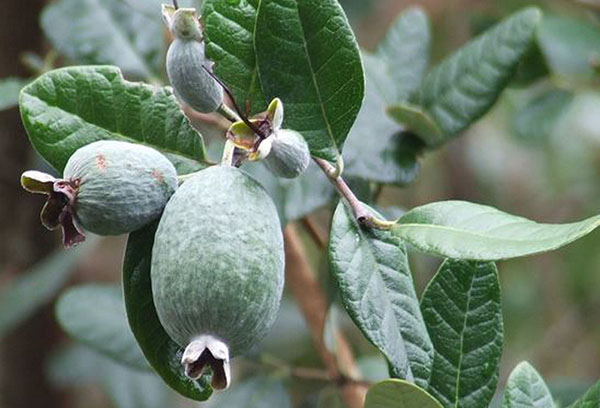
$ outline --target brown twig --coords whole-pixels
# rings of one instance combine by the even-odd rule
[[[360,373],[356,364],[350,347],[343,334],[338,331],[336,334],[337,356],[326,345],[324,339],[324,330],[328,307],[327,299],[320,286],[309,262],[302,242],[294,225],[289,224],[284,231],[286,260],[286,276],[287,284],[297,301],[299,307],[308,325],[313,342],[324,364],[330,380],[337,384],[344,400],[348,408],[362,408],[367,389],[364,383],[358,380]]]

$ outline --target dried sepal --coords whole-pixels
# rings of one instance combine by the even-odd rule
[[[229,387],[231,375],[230,366],[229,348],[225,343],[209,335],[202,335],[193,340],[186,348],[182,357],[182,362],[186,375],[193,380],[199,379],[207,368],[210,368],[212,372],[211,384],[214,389],[221,390],[225,389]]]
[[[41,172],[32,170],[24,172],[21,177],[21,184],[23,188],[27,191],[32,193],[45,194],[49,194],[54,191],[53,186],[56,178],[46,173]]]

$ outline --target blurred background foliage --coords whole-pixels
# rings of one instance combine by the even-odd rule
[[[0,94],[0,181],[2,185],[0,232],[0,408],[44,407],[159,407],[198,406],[172,394],[149,370],[128,368],[69,339],[57,325],[53,309],[58,292],[69,286],[88,281],[119,284],[124,238],[92,240],[71,253],[58,249],[59,237],[44,230],[37,219],[42,200],[22,192],[18,182],[21,171],[45,166],[29,145],[15,105],[20,87],[33,77],[54,67],[75,64],[110,63],[121,67],[129,79],[142,79],[156,83],[164,82],[163,52],[167,43],[159,16],[159,0],[89,0],[27,1],[5,0],[0,18]],[[544,1],[492,0],[342,0],[363,49],[373,50],[399,12],[411,5],[420,4],[432,18],[434,63],[503,17],[526,5],[537,5],[545,11],[537,46],[523,63],[511,86],[493,110],[462,136],[440,150],[426,153],[421,159],[421,175],[407,187],[385,187],[379,191],[379,204],[393,211],[447,198],[470,200],[544,222],[563,222],[597,214],[600,208],[600,0],[548,0]],[[501,371],[501,387],[514,364],[525,359],[533,363],[547,380],[563,407],[600,376],[600,230],[559,252],[500,264],[506,341]],[[292,367],[320,367],[307,328],[291,297],[285,299],[275,330],[253,355],[236,361],[235,387],[204,405],[212,407],[342,407],[335,390],[319,379],[296,379]],[[365,379],[375,381],[386,377],[386,364],[352,325],[341,307],[336,306],[335,291],[327,270],[327,258],[305,230],[301,230],[312,263],[331,296],[332,308],[327,325],[342,327],[350,340]],[[413,272],[419,294],[435,272],[439,260],[411,253]],[[194,118],[208,141],[218,137],[214,125],[201,118]],[[330,207],[311,215],[318,227],[329,225]],[[281,190],[288,203],[284,212],[293,214],[296,191]],[[118,304],[113,319],[123,319]],[[218,142],[209,147],[218,152]]]

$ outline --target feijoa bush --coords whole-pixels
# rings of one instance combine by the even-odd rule
[[[125,81],[118,68],[103,66],[71,67],[47,72],[22,91],[19,105],[29,138],[42,157],[64,174],[62,180],[37,171],[23,173],[23,187],[49,196],[41,220],[50,229],[62,226],[68,248],[83,239],[79,226],[101,235],[130,233],[123,273],[126,309],[133,335],[149,364],[176,392],[196,400],[206,400],[213,390],[227,389],[231,381],[230,358],[240,356],[274,375],[277,386],[268,388],[292,405],[279,377],[307,376],[335,387],[349,406],[479,407],[489,407],[497,387],[504,337],[501,289],[496,262],[558,249],[590,233],[600,225],[600,216],[569,224],[541,224],[485,206],[458,200],[432,203],[401,211],[397,219],[386,220],[376,208],[379,193],[385,185],[404,186],[418,176],[420,156],[445,145],[489,111],[540,46],[541,10],[528,7],[501,21],[428,71],[431,26],[424,11],[414,8],[402,14],[375,53],[361,51],[338,0],[205,0],[201,17],[195,9],[164,5],[162,11],[167,26],[168,50],[161,54],[162,35],[154,35],[155,54],[161,57],[147,78],[153,85]],[[289,256],[287,270],[326,370],[300,369],[261,354],[262,341],[277,317],[284,284],[284,235]],[[364,402],[366,382],[353,363],[352,352],[328,308],[339,302],[365,337],[386,359],[390,379],[371,387]],[[552,396],[536,371],[529,364],[520,364],[508,379],[504,407],[552,406]],[[329,254],[323,270],[333,276],[330,300],[309,271],[315,262],[308,260],[292,222],[302,219],[315,243]],[[420,298],[414,286],[407,246],[445,259]],[[209,122],[222,133],[223,154],[219,164],[207,157],[203,136],[191,125],[204,126]],[[307,216],[320,208],[333,208],[330,191],[335,189],[341,196],[325,239]],[[573,406],[598,405],[598,385]]]

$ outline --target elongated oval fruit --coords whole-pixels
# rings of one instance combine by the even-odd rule
[[[174,14],[171,29],[175,39],[171,44],[168,51],[166,64],[168,77],[177,97],[183,102],[198,112],[207,113],[213,112],[223,103],[223,89],[217,82],[205,69],[211,69],[211,62],[205,57],[204,44],[200,41],[201,33],[194,9],[179,9]]]
[[[75,216],[84,228],[91,232],[101,235],[117,235],[135,231],[158,217],[177,187],[177,172],[171,162],[159,152],[151,148],[137,144],[117,141],[99,141],[85,146],[76,151],[67,162],[63,178],[76,186]]]
[[[21,178],[23,187],[28,191],[49,195],[41,214],[42,223],[51,230],[61,227],[63,231],[63,244],[68,248],[86,239],[81,228],[100,235],[117,235],[135,231],[159,216],[178,185],[176,170],[169,160],[156,150],[136,144],[114,141],[98,141],[85,146],[76,151],[67,162],[62,179],[56,179],[49,175],[35,171],[25,172]]]
[[[265,163],[270,170],[277,176],[285,178],[295,178],[301,175],[307,168],[310,162],[310,153],[308,145],[302,135],[294,130],[283,129],[278,131],[271,136],[273,139],[269,154],[266,156]]]
[[[229,359],[246,352],[261,340],[273,324],[279,307],[284,281],[284,260],[282,232],[275,206],[261,185],[241,170],[231,167],[217,166],[202,171],[182,185],[166,206],[156,233],[152,256],[151,274],[153,297],[158,316],[167,333],[185,349],[182,360],[187,376],[197,379],[208,365],[213,369],[212,386],[217,389],[227,388],[229,381]]]

